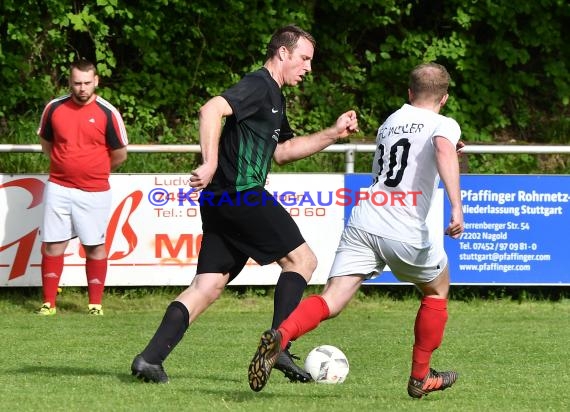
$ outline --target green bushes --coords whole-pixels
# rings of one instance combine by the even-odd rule
[[[35,143],[37,139],[30,126],[37,123],[42,107],[49,99],[65,91],[68,63],[78,55],[97,61],[101,79],[100,94],[118,106],[124,116],[133,143],[197,143],[196,113],[201,104],[239,79],[243,74],[263,64],[266,43],[275,28],[293,21],[313,33],[317,40],[312,77],[298,88],[287,89],[291,122],[297,133],[310,133],[332,122],[340,112],[353,107],[359,112],[362,133],[356,140],[371,141],[382,118],[406,101],[407,75],[413,65],[433,59],[447,66],[454,80],[446,112],[460,122],[466,142],[499,142],[564,143],[568,141],[570,33],[566,30],[570,9],[566,0],[478,1],[452,0],[416,1],[376,0],[286,1],[253,1],[231,0],[222,2],[170,0],[122,1],[5,0],[0,7],[0,85],[0,143]],[[504,161],[505,172],[515,172],[521,161]],[[568,171],[568,159],[562,159],[555,171]],[[523,169],[532,169],[540,161],[523,160]],[[476,170],[487,162],[476,161],[470,167]]]

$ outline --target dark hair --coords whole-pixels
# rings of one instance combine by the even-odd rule
[[[86,59],[82,58],[79,59],[74,61],[70,66],[70,71],[74,69],[75,69],[79,70],[83,72],[94,71],[94,74],[97,75],[97,70],[95,65],[90,61]]]
[[[276,30],[273,34],[267,46],[266,58],[269,59],[273,57],[277,54],[280,47],[284,46],[291,52],[295,49],[300,38],[303,37],[312,43],[313,47],[316,47],[316,42],[312,35],[295,25],[289,25]]]
[[[410,74],[409,87],[416,100],[422,100],[428,98],[432,98],[436,101],[441,99],[447,93],[449,84],[451,80],[449,73],[444,66],[433,62],[421,64],[415,67]]]

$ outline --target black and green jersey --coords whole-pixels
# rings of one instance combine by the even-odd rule
[[[218,167],[212,182],[205,190],[217,195],[225,192],[232,193],[258,186],[263,187],[270,169],[273,155],[278,143],[290,139],[293,135],[286,116],[285,99],[279,87],[266,68],[262,68],[247,75],[236,84],[220,95],[227,100],[232,109],[233,114],[227,118],[222,131],[219,147]]]

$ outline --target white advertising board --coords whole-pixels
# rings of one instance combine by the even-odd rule
[[[113,203],[107,234],[108,264],[107,286],[188,285],[194,277],[202,233],[198,199],[196,193],[180,199],[179,192],[188,193],[188,175],[138,174],[117,174],[111,176]],[[41,286],[41,243],[39,230],[43,211],[42,197],[47,175],[0,175],[0,286]],[[311,282],[318,285],[325,282],[344,223],[345,206],[327,202],[344,183],[344,175],[318,174],[271,174],[265,189],[277,195],[298,224],[305,238],[319,259],[319,264]],[[60,286],[86,286],[84,253],[76,238],[70,242],[66,253],[64,270]],[[232,285],[270,285],[276,283],[280,270],[277,264],[261,266],[250,260],[239,276],[233,281]]]

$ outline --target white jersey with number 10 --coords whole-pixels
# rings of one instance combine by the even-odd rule
[[[458,123],[453,119],[428,110],[405,104],[390,116],[379,128],[376,140],[376,149],[372,169],[374,181],[368,190],[368,198],[354,207],[348,225],[391,239],[404,241],[424,246],[429,243],[427,226],[425,221],[439,183],[439,177],[436,163],[433,139],[439,136],[447,139],[455,146],[459,140],[461,132]]]

